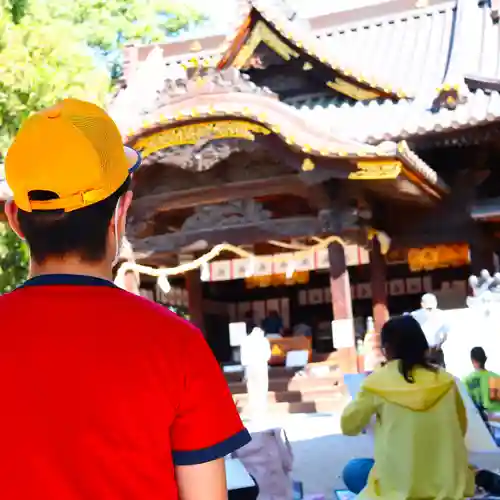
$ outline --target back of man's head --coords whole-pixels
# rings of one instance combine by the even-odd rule
[[[475,366],[475,367],[484,369],[487,359],[486,353],[482,347],[474,347],[471,351],[471,360]]]
[[[51,258],[61,259],[70,255],[89,263],[101,261],[106,257],[109,227],[120,197],[127,192],[130,181],[126,181],[120,188],[107,198],[90,206],[66,213],[61,210],[28,212],[18,209],[18,217],[19,227],[30,248],[31,258],[40,265]],[[30,195],[30,199],[37,201],[42,201],[54,199],[54,193],[46,191],[33,191]]]
[[[26,120],[9,150],[5,162],[6,179],[13,192],[13,203],[8,205],[6,212],[12,227],[29,245],[33,261],[40,265],[50,259],[63,259],[69,256],[91,263],[103,260],[107,255],[113,216],[119,207],[119,201],[130,188],[130,174],[139,166],[140,160],[138,153],[123,146],[120,134],[115,124],[104,110],[90,103],[68,98],[55,106],[35,114]],[[115,233],[120,231],[116,226]]]

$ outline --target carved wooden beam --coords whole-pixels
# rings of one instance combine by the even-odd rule
[[[304,193],[304,185],[297,173],[270,178],[237,182],[216,186],[195,188],[187,190],[160,193],[156,195],[144,196],[134,201],[131,208],[131,217],[135,220],[143,220],[152,216],[154,212],[163,211],[170,211],[203,205],[222,203],[229,200],[249,198],[257,195],[261,197],[282,194],[296,194],[300,195]]]
[[[135,258],[139,260],[148,258],[159,253],[177,252],[181,249],[198,242],[204,242],[207,248],[222,242],[230,243],[235,245],[250,244],[267,241],[271,239],[294,238],[317,236],[323,234],[339,234],[346,231],[357,231],[356,216],[351,211],[345,212],[323,210],[318,217],[307,216],[278,219],[271,219],[243,224],[238,224],[192,231],[182,231],[139,239],[130,239],[134,249]]]
[[[155,253],[175,252],[196,242],[203,241],[209,246],[215,245],[221,242],[225,242],[237,245],[255,243],[282,237],[291,238],[321,234],[321,225],[318,219],[314,217],[300,217],[278,220],[270,220],[237,226],[213,229],[208,228],[201,231],[179,232],[155,236],[133,241],[135,254],[137,259],[144,259]]]

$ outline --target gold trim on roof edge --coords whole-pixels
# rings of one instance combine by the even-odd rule
[[[252,56],[260,43],[264,43],[277,53],[280,57],[286,61],[289,61],[293,58],[298,58],[300,54],[296,51],[289,47],[289,45],[281,41],[278,36],[274,34],[264,21],[259,20],[252,29],[250,35],[236,56],[231,65],[237,69],[240,69],[246,66]]]
[[[233,100],[230,94],[226,94],[222,103],[221,96],[215,95],[199,104],[196,98],[189,98],[183,101],[163,108],[157,113],[144,119],[140,130],[129,130],[123,140],[132,145],[146,137],[155,135],[162,130],[197,123],[201,126],[206,122],[232,122],[239,124],[246,122],[255,126],[254,132],[265,129],[277,136],[304,159],[314,157],[321,158],[344,159],[356,165],[360,162],[385,163],[393,165],[399,161],[402,165],[402,173],[409,173],[428,193],[438,198],[449,190],[446,185],[432,169],[411,150],[406,143],[375,146],[336,139],[331,131],[312,123],[308,123],[300,114],[283,103],[260,95],[247,94],[247,103],[243,103],[236,93]]]
[[[351,68],[346,68],[338,63],[316,37],[313,31],[308,31],[303,34],[307,35],[302,39],[294,32],[298,31],[293,22],[283,18],[279,14],[271,15],[269,7],[264,0],[250,0],[251,8],[247,7],[246,11],[240,18],[241,23],[238,26],[225,41],[221,50],[221,58],[219,64],[220,68],[226,67],[227,61],[227,54],[232,48],[236,37],[239,33],[239,27],[243,25],[247,17],[251,14],[252,8],[256,10],[262,17],[268,23],[283,37],[291,42],[294,46],[321,63],[329,67],[334,71],[342,74],[346,77],[354,80],[363,85],[370,87],[379,93],[377,97],[381,94],[393,95],[400,99],[412,97],[402,89],[396,89],[389,85],[380,83],[373,79],[359,73]],[[223,61],[224,65],[220,66]]]

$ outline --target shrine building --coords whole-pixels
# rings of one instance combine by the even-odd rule
[[[123,259],[155,269],[178,268],[160,288],[151,272],[127,273],[126,285],[155,300],[186,309],[192,321],[202,329],[221,363],[231,360],[228,323],[242,321],[249,310],[258,322],[271,311],[279,312],[287,331],[302,323],[313,327],[313,348],[320,354],[336,349],[339,362],[345,371],[356,370],[355,337],[364,335],[367,317],[373,316],[377,331],[389,316],[418,308],[421,294],[433,290],[445,306],[464,306],[469,275],[484,268],[496,271],[499,245],[500,197],[500,27],[495,3],[473,0],[391,0],[375,5],[304,19],[279,0],[240,1],[240,15],[229,35],[126,48],[122,86],[108,107],[127,144],[141,151],[144,167],[134,176],[135,192],[127,234],[130,245]]]

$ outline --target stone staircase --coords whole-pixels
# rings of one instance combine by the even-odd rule
[[[311,363],[303,369],[289,369],[282,367],[271,367],[269,373],[268,412],[272,414],[323,413],[342,410],[346,400],[345,392],[342,381],[342,376],[335,365]],[[242,372],[236,373],[226,373],[226,378],[235,402],[242,416],[248,418],[248,397]]]

